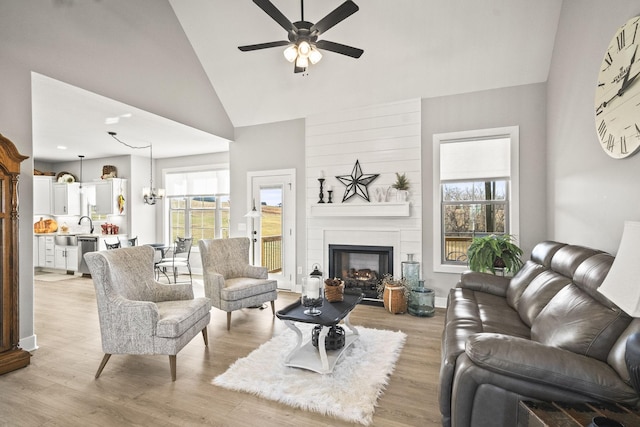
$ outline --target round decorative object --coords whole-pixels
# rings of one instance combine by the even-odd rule
[[[419,317],[432,317],[435,313],[435,293],[432,289],[424,288],[424,281],[421,280],[420,286],[412,290],[408,301],[407,310],[409,314]]]
[[[629,20],[616,31],[605,53],[599,73],[595,97],[595,126],[602,149],[613,159],[620,159],[628,157],[636,153],[640,147],[640,16]]]
[[[405,296],[405,287],[400,285],[398,286],[391,286],[387,285],[384,289],[383,294],[383,304],[385,308],[388,311],[393,314],[397,314],[404,313],[407,308],[407,302]]]
[[[72,183],[76,181],[76,178],[71,173],[67,172],[61,172],[56,175],[57,181],[59,183]]]
[[[117,176],[117,169],[115,166],[111,165],[104,165],[102,169],[102,174],[101,179],[116,178]]]
[[[344,347],[345,343],[345,333],[344,329],[340,326],[335,325],[330,327],[330,329],[325,338],[325,350],[336,350]],[[313,346],[317,348],[319,344],[319,335],[323,327],[322,325],[317,325],[313,328],[312,335],[312,342]]]

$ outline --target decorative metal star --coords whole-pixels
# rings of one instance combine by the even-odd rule
[[[370,202],[367,186],[379,176],[379,174],[363,174],[358,160],[357,159],[351,174],[351,175],[336,176],[336,178],[346,186],[345,192],[342,201],[344,202],[355,195],[357,195]]]

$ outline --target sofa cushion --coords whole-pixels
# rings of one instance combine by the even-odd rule
[[[200,319],[208,315],[211,308],[210,300],[204,297],[200,297],[189,300],[165,301],[156,303],[158,310],[158,319],[156,329],[156,334],[158,337],[171,338],[175,338],[180,336],[196,323]]]
[[[573,276],[573,283],[593,298],[609,308],[618,308],[610,300],[596,290],[602,283],[607,275],[615,258],[607,253],[600,253],[589,258],[580,264]]]
[[[225,286],[221,291],[221,296],[222,300],[233,301],[244,299],[252,296],[275,291],[277,288],[277,281],[275,280],[256,279],[252,278],[240,277],[225,280]]]
[[[518,313],[523,322],[530,327],[540,312],[555,295],[561,289],[570,283],[570,279],[551,270],[546,270],[535,277],[524,291],[519,299],[517,307]]]
[[[557,293],[540,313],[532,324],[531,339],[546,345],[565,349],[573,352],[605,361],[613,345],[632,319],[620,310],[611,310],[594,299],[575,285],[571,284],[565,287]]]
[[[566,245],[558,250],[553,256],[551,262],[551,269],[567,277],[572,278],[579,265],[588,258],[594,255],[603,252],[597,250],[575,245]]]
[[[549,269],[551,265],[551,260],[557,251],[561,248],[568,245],[565,243],[561,243],[553,241],[544,241],[537,244],[533,249],[531,255],[531,260],[536,263],[540,264]]]
[[[528,260],[510,281],[506,292],[507,304],[515,310],[517,310],[520,298],[522,294],[536,276],[546,270],[544,266],[535,262]]]
[[[626,348],[626,340],[633,334],[640,333],[640,318],[634,318],[630,324],[618,338],[612,348],[607,358],[607,362],[618,374],[626,383],[630,384],[630,376],[625,362]]]
[[[633,403],[637,402],[637,394],[606,364],[595,359],[572,353],[563,349],[551,347],[529,340],[497,334],[477,334],[469,338],[465,352],[470,360],[480,367],[506,376],[541,384],[562,388],[574,393],[579,393],[600,400]]]
[[[518,315],[506,302],[505,298],[487,293],[461,288],[455,288],[450,293],[447,311],[447,327],[456,327],[461,333],[456,335],[464,341],[469,334],[480,332],[489,332],[502,333],[520,337],[529,338],[530,334],[529,327],[523,323]],[[462,350],[465,345],[461,345]]]

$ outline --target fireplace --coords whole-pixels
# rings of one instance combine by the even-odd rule
[[[364,293],[364,301],[379,301],[377,287],[385,274],[393,275],[393,246],[340,245],[328,244],[329,254],[329,277],[337,277],[345,281],[345,293]]]

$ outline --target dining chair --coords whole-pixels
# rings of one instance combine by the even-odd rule
[[[109,243],[105,241],[105,245],[107,250],[121,248],[121,243],[119,239],[117,242],[113,243]]]
[[[173,248],[168,251],[169,256],[165,255],[165,257],[155,264],[156,272],[156,277],[159,277],[160,273],[164,274],[170,282],[170,280],[166,272],[168,270],[173,271],[174,283],[177,283],[180,268],[185,268],[188,270],[189,278],[189,282],[192,283],[192,273],[190,265],[190,255],[193,238],[184,238],[178,237],[175,242]]]
[[[131,246],[137,246],[137,240],[138,240],[137,236],[129,239],[128,240],[128,245]]]

